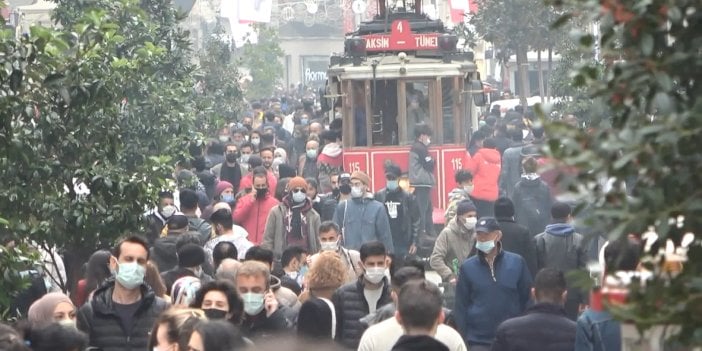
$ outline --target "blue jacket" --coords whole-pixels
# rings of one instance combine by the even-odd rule
[[[521,256],[503,250],[498,246],[501,251],[497,255],[494,262],[494,275],[482,252],[469,258],[461,265],[457,284],[454,314],[458,329],[467,345],[492,345],[497,327],[506,320],[521,315],[526,309],[529,303],[532,278],[525,261]]]
[[[335,209],[333,220],[342,229],[343,237],[343,248],[359,251],[362,244],[373,241],[379,241],[384,244],[388,253],[394,253],[394,248],[389,220],[384,204],[377,201],[370,197],[365,197],[360,199],[352,199],[340,202]]]
[[[621,330],[620,323],[614,319],[612,315],[606,311],[598,312],[588,308],[577,320],[575,351],[620,351],[622,342],[621,337]]]

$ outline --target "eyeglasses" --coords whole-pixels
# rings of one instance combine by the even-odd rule
[[[292,193],[299,193],[301,192],[306,193],[306,190],[302,188],[296,188],[291,190]]]

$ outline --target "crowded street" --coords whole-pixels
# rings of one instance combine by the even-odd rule
[[[0,106],[0,351],[122,351],[348,350],[371,351],[561,351],[698,350],[702,344],[701,273],[702,179],[700,92],[699,33],[702,17],[693,1],[679,1],[401,0],[221,0],[56,0],[0,1],[7,24],[0,39]]]

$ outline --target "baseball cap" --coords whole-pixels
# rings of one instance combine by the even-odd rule
[[[489,233],[497,230],[501,230],[501,228],[499,224],[495,218],[491,217],[482,217],[477,222],[475,231],[478,232]]]

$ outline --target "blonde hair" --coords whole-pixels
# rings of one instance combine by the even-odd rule
[[[270,271],[267,265],[257,261],[245,261],[238,269],[236,275],[237,279],[240,276],[250,277],[255,276],[260,276],[264,277],[268,285],[270,278]]]
[[[307,283],[310,290],[336,289],[343,285],[347,280],[347,270],[343,264],[337,252],[325,251],[319,254],[306,276]]]

